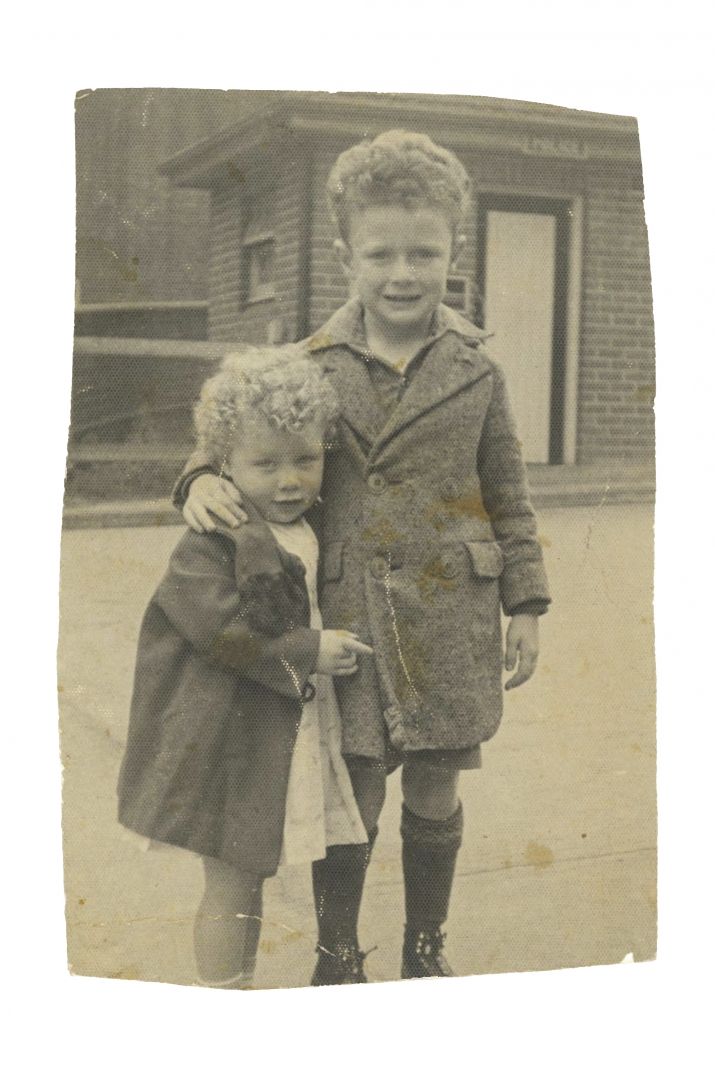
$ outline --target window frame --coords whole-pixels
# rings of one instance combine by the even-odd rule
[[[244,276],[244,294],[243,299],[245,307],[258,303],[269,301],[276,298],[275,265],[276,242],[275,233],[267,231],[266,232],[254,233],[249,232],[242,242],[243,261],[245,269]],[[253,259],[257,250],[269,246],[272,250],[273,261],[272,266],[273,272],[270,280],[253,285]]]
[[[449,273],[447,279],[447,290],[442,301],[443,304],[458,313],[463,315],[471,320],[471,308],[473,292],[473,283],[471,279],[468,275],[460,273]],[[458,281],[462,287],[461,306],[458,306],[454,303],[448,302],[448,298],[457,298],[456,294],[450,295],[450,282],[456,282]]]

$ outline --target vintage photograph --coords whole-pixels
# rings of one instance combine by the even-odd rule
[[[73,974],[229,989],[312,987],[650,961],[656,955],[655,683],[652,620],[655,357],[650,272],[637,118],[515,100],[453,95],[150,89],[87,89],[76,94],[77,229],[73,377],[61,554],[59,689],[68,962]]]

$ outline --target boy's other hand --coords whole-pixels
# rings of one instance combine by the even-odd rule
[[[188,496],[183,508],[183,515],[188,526],[199,533],[216,531],[216,518],[231,527],[237,527],[248,519],[242,507],[241,494],[230,480],[206,472],[194,479],[190,486]]]
[[[316,669],[318,673],[334,676],[347,676],[355,673],[358,668],[358,654],[373,655],[373,649],[359,640],[355,634],[340,630],[322,630],[320,637],[320,642]]]
[[[521,685],[531,678],[536,668],[539,654],[539,633],[538,616],[529,614],[516,614],[511,619],[506,635],[505,670],[512,671],[518,666],[515,674],[505,683],[505,690],[510,690]]]

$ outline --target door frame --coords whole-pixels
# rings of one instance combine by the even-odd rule
[[[547,213],[556,216],[556,254],[554,300],[554,340],[549,429],[549,464],[570,464],[576,462],[580,318],[582,283],[583,219],[583,200],[581,196],[559,191],[509,186],[491,185],[476,195],[476,269],[475,278],[480,298],[485,294],[485,261],[487,212],[491,209],[515,212]],[[565,273],[559,273],[560,265],[565,268]],[[478,325],[484,323],[477,317]]]

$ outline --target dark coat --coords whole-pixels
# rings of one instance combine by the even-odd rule
[[[439,308],[435,335],[418,370],[386,421],[369,374],[359,306],[354,299],[338,311],[306,344],[336,388],[342,407],[337,444],[326,459],[321,529],[321,610],[325,627],[353,630],[375,649],[374,660],[361,658],[357,675],[336,680],[346,754],[383,755],[385,726],[394,745],[403,750],[454,749],[475,745],[495,735],[502,715],[502,653],[501,608],[507,615],[526,602],[548,605],[549,593],[519,443],[502,373],[483,348],[485,333],[445,307]],[[195,455],[186,467],[195,469],[208,462]]]
[[[303,563],[282,550],[264,522],[256,520],[237,531],[202,535],[187,532],[176,547],[166,573],[149,604],[140,633],[127,746],[118,784],[120,822],[140,834],[226,861],[262,876],[275,873],[281,852],[288,776],[304,699],[313,692],[307,680],[316,667],[320,633],[309,628],[310,612]]]

